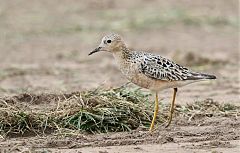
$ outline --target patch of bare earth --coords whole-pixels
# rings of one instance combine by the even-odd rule
[[[119,149],[127,151],[130,147],[133,151],[139,150],[144,152],[144,149],[148,148],[151,143],[153,148],[149,150],[159,149],[167,151],[173,150],[171,151],[181,150],[180,152],[192,151],[221,150],[223,147],[224,152],[229,150],[236,151],[239,149],[240,133],[240,120],[235,118],[223,117],[211,118],[207,117],[197,120],[191,121],[184,120],[181,118],[177,117],[170,128],[164,128],[164,126],[158,125],[158,128],[152,133],[142,129],[138,129],[131,132],[88,135],[79,134],[75,136],[56,136],[52,135],[41,137],[43,136],[19,138],[13,138],[1,141],[0,146],[1,144],[2,151],[6,150],[19,151],[27,150],[32,151],[43,151],[45,150],[51,152],[62,150],[62,152],[66,151],[70,152],[79,151],[86,151],[97,152],[103,150],[114,152],[119,152]],[[108,147],[110,146],[120,146],[118,147]],[[96,149],[91,149],[93,146]],[[91,148],[85,148],[90,146]]]

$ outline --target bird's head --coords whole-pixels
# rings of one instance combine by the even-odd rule
[[[122,48],[126,47],[120,35],[116,34],[111,34],[104,36],[102,39],[102,40],[100,44],[96,49],[89,53],[89,55],[90,55],[97,52],[101,51],[105,51],[113,53],[120,51],[121,51]]]

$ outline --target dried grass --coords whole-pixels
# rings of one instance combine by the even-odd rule
[[[149,94],[141,92],[139,89],[130,90],[124,87],[121,87],[107,90],[99,89],[92,91],[74,92],[76,93],[58,95],[48,94],[35,95],[31,94],[24,94],[8,98],[0,98],[0,132],[5,135],[10,134],[22,134],[30,132],[37,134],[45,133],[54,130],[59,130],[63,128],[74,130],[79,130],[92,133],[126,131],[138,128],[140,126],[149,126],[153,112],[147,106]]]

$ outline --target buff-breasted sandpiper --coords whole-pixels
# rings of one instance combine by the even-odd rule
[[[172,118],[174,110],[175,100],[177,89],[178,88],[191,83],[198,81],[211,79],[215,79],[217,78],[213,75],[206,74],[192,71],[185,67],[175,63],[170,60],[158,55],[155,55],[150,53],[137,51],[133,51],[126,46],[122,38],[117,34],[110,34],[103,37],[101,42],[99,46],[93,51],[88,54],[90,55],[100,51],[104,51],[112,53],[121,71],[130,81],[139,86],[145,88],[149,89],[156,93],[155,102],[155,106],[154,115],[152,120],[151,125],[149,130],[152,131],[154,127],[154,123],[158,112],[158,92],[165,89],[170,88],[174,88],[173,96],[170,108],[169,115],[169,119],[166,127],[170,125]]]

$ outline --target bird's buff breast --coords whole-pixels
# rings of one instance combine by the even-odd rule
[[[139,64],[141,63],[129,61],[122,58],[118,58],[121,56],[114,55],[115,58],[118,66],[121,71],[125,76],[128,80],[137,85],[141,87],[149,89],[153,91],[159,91],[164,89],[177,87],[181,85],[176,81],[168,81],[151,78],[145,75],[139,71]]]
[[[138,71],[138,65],[135,63],[121,63],[119,66],[119,68],[121,71],[125,76],[128,80],[137,85],[141,87],[149,89],[155,91],[164,90],[162,89],[168,88],[168,81],[160,80],[158,80],[148,77],[142,73]]]

